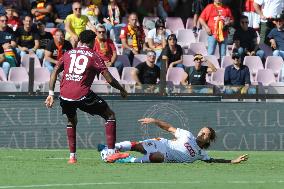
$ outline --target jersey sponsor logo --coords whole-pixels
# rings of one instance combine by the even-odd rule
[[[184,145],[188,151],[191,157],[193,157],[197,154],[196,153],[189,143],[185,143]]]
[[[87,56],[83,55],[76,56],[78,55],[76,54],[72,54],[70,55],[71,59],[71,62],[69,68],[69,73],[64,76],[66,76],[66,80],[77,81],[82,81],[80,80],[84,77],[82,75],[85,71],[88,63],[88,59]]]

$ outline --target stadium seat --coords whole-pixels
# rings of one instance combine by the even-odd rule
[[[217,69],[221,67],[220,66],[217,58],[215,55],[209,55],[205,56],[205,58],[212,62],[212,63]]]
[[[109,93],[110,91],[109,92],[110,87],[108,83],[105,82],[107,81],[97,80],[99,81],[94,81],[91,87],[91,91],[92,90],[96,93]]]
[[[276,81],[274,75],[273,70],[269,69],[259,69],[257,75],[257,82],[262,84],[263,86],[267,86],[272,83],[275,83]]]
[[[14,83],[9,81],[3,81],[5,82],[0,82],[0,92],[18,92],[18,91]]]
[[[154,23],[160,18],[156,17],[144,17],[142,22],[143,28],[145,28],[149,29],[151,28],[147,28],[147,22],[152,21]]]
[[[166,76],[166,81],[172,81],[174,85],[180,85],[180,81],[181,82],[183,78],[184,70],[183,68],[175,67],[171,68],[168,68]]]
[[[272,82],[274,83],[270,83],[268,87],[268,92],[266,93],[271,94],[284,94],[284,83],[282,82]]]
[[[193,60],[194,58],[194,56],[192,55],[183,55],[183,65],[187,67],[194,66],[195,65]]]
[[[30,58],[34,58],[34,68],[38,68],[42,67],[39,59],[34,53],[34,55],[26,54],[25,55],[21,57],[21,67],[24,67],[27,71],[28,72],[29,72],[29,68]]]
[[[191,43],[195,43],[196,42],[194,34],[192,30],[190,29],[181,29],[177,30],[177,43],[183,47],[187,46],[188,47]]]
[[[1,66],[0,68],[0,81],[7,81],[7,77],[2,68]]]
[[[165,23],[166,28],[171,30],[173,34],[174,32],[176,35],[177,31],[177,30],[184,29],[185,29],[182,19],[179,17],[167,17],[166,20],[166,25]]]
[[[207,55],[207,50],[205,44],[202,42],[199,42],[195,43],[190,43],[189,50],[188,49],[188,54],[194,55],[198,53],[198,54]]]
[[[129,59],[126,55],[117,55],[117,60],[121,61],[122,63],[123,61],[123,66],[126,67],[130,67],[131,65]]]
[[[45,82],[43,85],[43,87],[41,91],[44,92],[49,92],[49,82]],[[54,92],[60,92],[60,82],[57,80],[55,84]]]
[[[212,73],[212,78],[210,83],[214,84],[215,85],[224,85],[224,78],[225,70],[224,68],[221,68],[217,69],[217,71]]]
[[[136,83],[134,79],[132,78],[131,74],[132,70],[136,69],[133,67],[124,67],[122,73],[122,75],[121,80],[127,84],[134,84]]]
[[[20,83],[26,81],[30,80],[29,79],[28,73],[27,72],[25,68],[21,67],[12,67],[10,70],[8,78],[8,81],[11,81],[15,83]]]
[[[232,60],[231,56],[224,56],[221,62],[221,68],[226,68],[228,66],[233,64],[233,58]]]
[[[208,46],[208,35],[206,31],[202,29],[200,31],[199,29],[197,40],[199,42],[201,42],[205,43],[206,46]]]
[[[118,81],[120,81],[120,76],[116,67],[108,67],[108,70],[113,77]],[[101,74],[99,74],[99,80],[104,81],[106,81],[103,75]]]
[[[248,66],[249,70],[250,70],[251,80],[253,82],[257,81],[256,80],[256,76],[259,69],[264,69],[263,66],[262,62],[260,58],[261,57],[255,56],[245,56],[243,63],[244,65]]]
[[[139,64],[146,61],[147,59],[147,55],[143,54],[136,54],[138,55],[134,55],[133,63],[133,67],[135,67]]]
[[[273,70],[276,80],[277,81],[279,81],[280,76],[280,72],[284,63],[283,59],[279,56],[268,56],[266,59],[265,65],[265,69],[269,69]]]
[[[184,28],[189,29],[193,29],[193,18],[189,17],[188,16],[186,23],[186,27]]]

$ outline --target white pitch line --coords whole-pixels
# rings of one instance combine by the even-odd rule
[[[148,181],[150,182],[102,182],[88,183],[84,183],[64,184],[51,184],[33,185],[29,185],[9,186],[0,186],[0,189],[20,188],[38,188],[51,187],[55,187],[62,186],[60,187],[69,186],[82,186],[101,185],[121,185],[140,184],[200,184],[204,183],[208,184],[208,182],[206,181],[192,181],[176,182],[172,182],[160,181],[154,182]],[[268,182],[262,181],[235,181],[219,182],[215,182],[211,184],[258,184],[273,183],[280,184],[284,183],[283,179],[278,181],[272,181]]]

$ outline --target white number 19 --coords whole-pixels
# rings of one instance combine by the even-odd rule
[[[71,59],[71,63],[69,69],[69,73],[72,74],[73,72],[74,71],[77,75],[82,74],[85,70],[88,62],[88,58],[84,55],[79,55],[77,58],[76,54],[72,54],[70,55]],[[84,61],[80,64],[79,64],[82,59]]]

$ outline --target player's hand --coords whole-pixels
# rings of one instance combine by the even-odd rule
[[[247,161],[248,159],[248,154],[244,154],[246,155],[242,155],[235,159],[230,162],[233,163],[235,163],[233,164],[239,163],[243,161]]]
[[[155,122],[155,119],[153,118],[142,118],[144,119],[139,119],[138,122],[139,122],[143,125],[146,124],[150,124]]]
[[[51,95],[50,95],[46,98],[45,103],[45,104],[47,108],[51,108],[53,106],[54,102],[54,97]]]
[[[127,91],[124,89],[125,90],[121,90],[120,93],[122,98],[126,98],[128,95]]]

